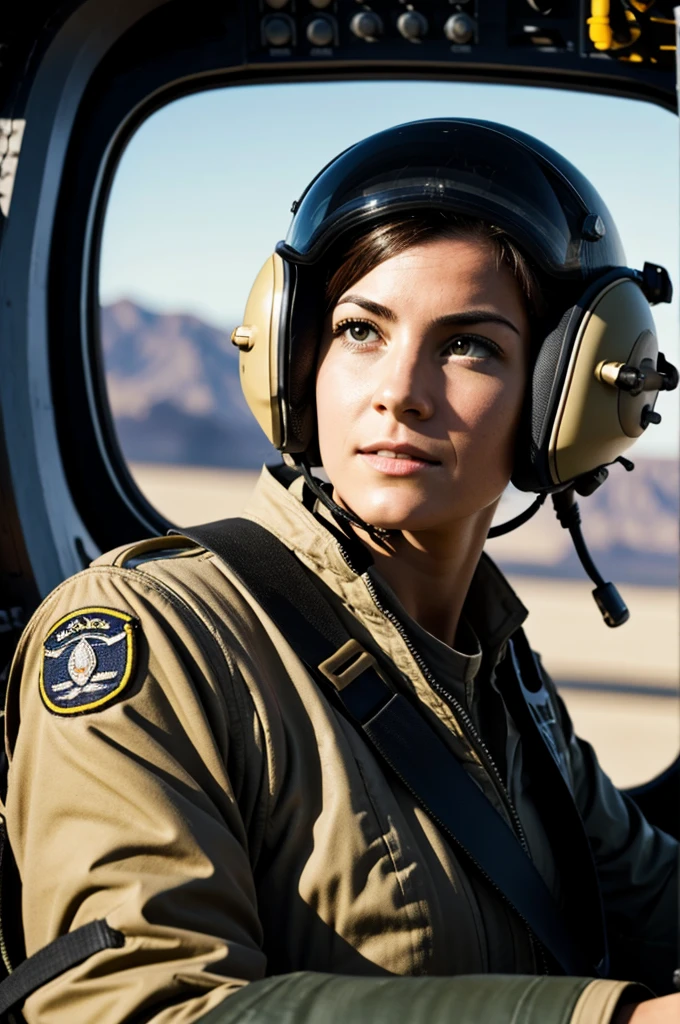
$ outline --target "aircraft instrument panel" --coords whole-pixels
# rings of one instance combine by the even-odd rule
[[[474,68],[474,77],[479,78],[484,68],[505,68],[507,80],[547,77],[555,84],[574,85],[576,76],[586,74],[601,86],[608,79],[613,91],[625,91],[625,79],[634,79],[638,96],[642,81],[658,100],[664,92],[668,106],[673,105],[675,43],[673,22],[664,7],[649,4],[647,12],[627,18],[623,7],[597,0],[461,0],[371,0],[250,0],[241,7],[246,19],[247,61],[260,64],[340,64],[373,65],[377,74],[387,62],[406,68],[425,64],[431,74],[457,71],[466,78]]]

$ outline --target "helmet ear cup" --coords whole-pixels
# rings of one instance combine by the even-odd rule
[[[272,445],[285,453],[305,453],[313,465],[319,462],[315,428],[314,370],[317,357],[324,288],[314,268],[299,268],[274,252],[261,268],[248,296],[243,323],[232,332],[232,341],[240,350],[240,382],[247,404]]]
[[[311,465],[320,465],[316,424],[315,373],[325,314],[325,281],[317,268],[291,265],[291,278],[295,281],[290,290],[291,300],[287,307],[288,327],[287,365],[285,369],[286,395],[284,412],[286,427],[284,451],[291,454],[304,453]]]
[[[605,382],[600,376],[599,369],[603,363],[612,362],[639,366],[648,360],[656,367],[658,350],[655,328],[649,304],[639,285],[629,277],[612,282],[600,292],[585,315],[576,337],[563,391],[552,426],[548,455],[554,483],[563,483],[614,460],[629,448],[644,431],[643,412],[645,406],[653,407],[659,391],[646,392],[633,396]]]
[[[540,345],[528,385],[521,426],[518,434],[512,483],[520,490],[531,491],[549,490],[553,486],[548,455],[549,434],[555,409],[559,400],[566,367],[569,361],[571,342],[583,315],[583,310],[577,305],[566,310],[556,327],[551,330]]]
[[[243,324],[232,332],[232,342],[240,349],[240,382],[248,406],[271,443],[279,449],[284,445],[283,373],[282,336],[282,312],[289,279],[289,269],[280,256],[274,252],[267,260],[261,269],[251,289],[246,305]]]
[[[534,366],[524,418],[519,434],[513,483],[521,490],[549,491],[614,460],[625,451],[644,430],[643,409],[653,408],[658,392],[647,392],[634,397],[605,382],[599,374],[600,365],[609,362],[640,366],[644,360],[656,365],[658,350],[654,324],[649,304],[637,280],[629,270],[624,274],[619,271],[598,282],[568,311],[542,344]]]

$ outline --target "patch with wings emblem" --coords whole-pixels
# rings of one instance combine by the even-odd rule
[[[138,621],[128,614],[105,608],[91,607],[74,611],[52,626],[44,641],[40,683],[41,696],[49,710],[59,715],[84,713],[99,709],[115,698],[124,690],[131,678],[135,659],[135,626]]]

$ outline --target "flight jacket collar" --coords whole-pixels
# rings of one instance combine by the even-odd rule
[[[501,572],[484,552],[481,557],[471,583],[462,614],[468,649],[466,653],[451,648],[424,629],[407,613],[394,593],[373,568],[370,553],[355,537],[340,529],[325,508],[312,497],[299,476],[291,483],[287,471],[264,467],[255,491],[245,511],[246,517],[263,525],[274,534],[335,593],[360,621],[364,623],[387,653],[394,657],[386,630],[385,609],[395,616],[408,634],[424,661],[441,684],[455,693],[472,683],[484,662],[487,674],[492,671],[508,640],[526,619],[527,611]]]

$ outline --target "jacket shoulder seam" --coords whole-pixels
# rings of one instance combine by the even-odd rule
[[[185,598],[176,593],[168,584],[146,573],[141,568],[133,570],[117,570],[127,575],[132,572],[151,589],[163,594],[171,599],[171,603],[184,608],[193,619],[197,621],[213,642],[214,647],[219,651],[226,666],[232,686],[233,702],[238,720],[238,736],[232,736],[238,743],[238,747],[242,753],[246,750],[246,738],[248,730],[243,714],[242,689],[248,694],[248,707],[265,735],[267,730],[258,713],[257,707],[244,683],[239,685],[236,677],[240,677],[240,673],[233,657],[215,625],[214,620]],[[270,804],[269,787],[264,787],[265,819],[269,818]],[[265,762],[267,766],[267,776],[272,772],[266,743],[264,749]],[[196,548],[200,553],[204,549]]]

